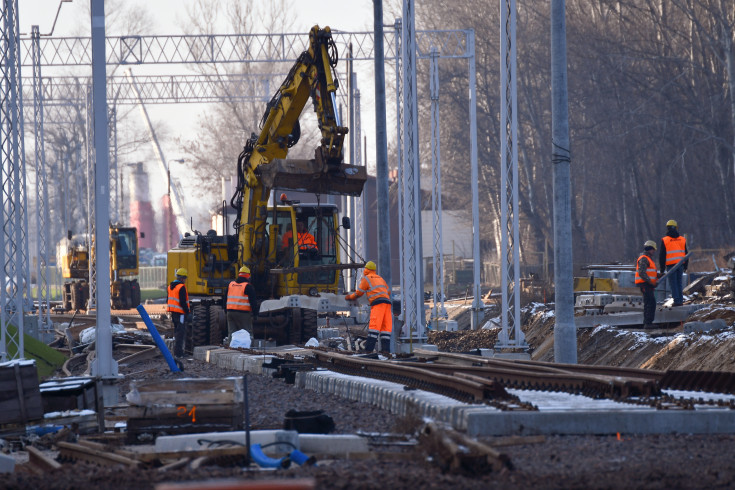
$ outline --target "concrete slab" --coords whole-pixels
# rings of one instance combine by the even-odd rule
[[[208,353],[210,350],[221,349],[221,346],[196,346],[193,350],[193,355],[194,359],[206,362],[209,362]]]
[[[246,431],[234,431],[232,432],[216,432],[178,435],[174,436],[159,436],[155,442],[155,452],[179,452],[205,449],[213,441],[232,441],[241,445],[246,445]],[[299,448],[299,435],[297,431],[275,430],[259,430],[250,432],[251,444],[259,444],[264,445],[276,442],[287,442]],[[291,452],[292,448],[289,444],[277,444],[264,449],[265,454],[281,454]]]
[[[12,457],[4,454],[0,454],[0,473],[13,473],[15,465],[15,459]]]
[[[343,454],[361,452],[368,452],[369,448],[367,439],[356,435],[343,435],[303,434],[299,434],[299,440],[300,450],[307,454]]]
[[[718,330],[722,329],[727,328],[727,323],[722,319],[713,319],[715,320],[704,321],[706,322],[698,321],[685,323],[683,329],[684,333],[702,333],[707,332],[713,330]]]
[[[575,324],[577,328],[595,328],[600,325],[619,326],[643,325],[643,317],[642,312],[625,312],[623,313],[617,313],[579,316],[575,316]],[[686,305],[678,307],[657,307],[655,317],[654,324],[661,323],[680,323],[684,321],[695,311],[701,307],[700,305]]]
[[[469,436],[533,435],[546,434],[613,434],[617,433],[630,434],[671,434],[675,433],[700,434],[731,433],[735,432],[735,411],[730,410],[708,411],[704,412],[684,410],[648,410],[576,412],[560,411],[536,412],[507,411],[501,412],[467,412],[465,425]]]

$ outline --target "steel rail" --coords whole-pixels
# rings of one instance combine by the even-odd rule
[[[489,379],[474,376],[470,373],[463,373],[458,376],[450,376],[420,368],[393,364],[357,356],[350,356],[331,352],[319,351],[313,351],[313,359],[316,364],[334,371],[359,376],[385,380],[405,385],[412,389],[419,389],[436,393],[469,403],[485,403],[501,410],[536,410],[535,406],[523,402],[515,396],[508,393],[503,386]]]
[[[512,363],[501,362],[496,365],[470,366],[457,366],[448,364],[395,361],[389,362],[411,367],[420,368],[445,375],[457,375],[461,373],[495,381],[504,385],[524,389],[532,389],[546,391],[565,391],[596,398],[604,397],[614,399],[621,399],[637,396],[651,397],[661,395],[657,381],[653,379],[628,378],[616,376],[608,376],[573,372],[560,369],[549,369],[543,370],[536,366],[516,365]]]

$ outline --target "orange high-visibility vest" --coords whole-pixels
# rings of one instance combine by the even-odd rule
[[[358,287],[358,291],[345,297],[349,300],[355,299],[366,292],[370,305],[374,304],[376,300],[383,299],[390,302],[390,296],[387,284],[380,276],[375,273],[364,275]]]
[[[641,284],[646,283],[644,279],[640,277],[637,265],[641,258],[646,258],[648,262],[647,270],[647,274],[655,287],[657,283],[657,270],[653,261],[651,258],[644,254],[645,255],[641,255],[636,263],[635,284]]]
[[[180,290],[184,287],[184,283],[178,283],[173,288],[173,290],[169,284],[168,293],[167,312],[174,312],[182,314],[186,314],[180,302]],[[188,291],[185,290],[186,298],[187,306],[189,302]]]
[[[675,238],[668,236],[663,237],[664,245],[666,249],[666,266],[676,264],[685,257],[686,244],[686,240],[684,236],[680,235],[679,237]]]
[[[317,245],[314,237],[309,233],[298,233],[298,245],[300,250],[317,249]]]
[[[228,291],[226,309],[229,310],[252,311],[248,295],[244,292],[248,282],[238,283],[233,281],[229,284]]]

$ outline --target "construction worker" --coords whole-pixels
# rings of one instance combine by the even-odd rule
[[[318,250],[316,241],[313,235],[307,231],[305,223],[302,221],[297,221],[297,239],[299,252],[307,252],[311,250]],[[288,229],[284,234],[282,240],[282,248],[288,248],[291,244],[291,240],[293,239],[292,230]]]
[[[649,240],[644,243],[644,252],[638,259],[636,264],[635,283],[640,289],[643,295],[643,318],[644,322],[643,329],[649,329],[653,328],[653,322],[655,317],[656,301],[654,293],[657,283],[658,276],[656,267],[653,258],[656,247],[656,242]]]
[[[231,341],[233,333],[244,328],[252,337],[253,331],[253,317],[257,316],[258,306],[256,295],[254,287],[250,282],[250,269],[246,266],[242,266],[239,270],[238,276],[235,281],[230,282],[224,301],[226,308],[226,313],[228,332],[227,342]]]
[[[167,310],[171,315],[174,327],[174,356],[177,360],[184,356],[184,347],[186,332],[187,319],[190,313],[190,306],[188,296],[188,292],[185,285],[188,275],[188,271],[184,268],[180,268],[175,271],[175,280],[171,282],[167,289],[168,293]]]
[[[390,296],[390,290],[384,279],[376,273],[376,264],[372,261],[368,261],[365,266],[363,276],[355,292],[345,296],[346,300],[355,300],[366,293],[371,308],[370,315],[368,339],[364,347],[368,353],[373,351],[379,338],[380,342],[379,350],[389,352],[392,329],[392,304]]]
[[[666,223],[667,229],[667,233],[662,239],[659,254],[659,263],[661,275],[667,270],[672,268],[678,263],[683,260],[688,252],[685,237],[679,234],[677,222],[673,219]],[[683,273],[687,270],[688,264],[688,259],[679,268],[670,274],[667,278],[671,291],[673,300],[673,306],[679,306],[683,305]]]

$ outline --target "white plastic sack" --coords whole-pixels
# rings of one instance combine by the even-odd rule
[[[250,348],[252,342],[251,337],[248,331],[244,329],[242,329],[233,333],[230,342],[229,346],[235,348]]]
[[[80,332],[79,337],[81,344],[88,344],[96,340],[96,327],[88,327]],[[125,329],[122,325],[116,324],[111,324],[111,334],[120,333],[125,333]]]
[[[313,337],[309,339],[305,344],[306,347],[318,347],[319,345],[319,341],[315,338]]]

